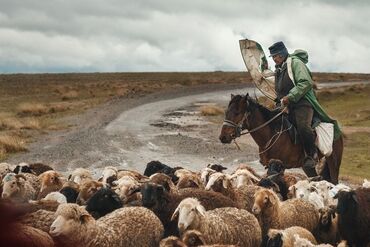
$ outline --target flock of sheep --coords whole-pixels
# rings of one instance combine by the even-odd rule
[[[370,246],[370,184],[366,179],[363,185],[355,189],[342,184],[335,185],[325,181],[314,181],[299,173],[287,172],[279,160],[271,160],[267,168],[266,174],[258,175],[249,165],[241,164],[234,172],[225,172],[226,168],[218,164],[209,165],[198,172],[178,167],[170,167],[158,161],[149,162],[143,174],[130,170],[119,170],[113,166],[105,167],[100,178],[94,178],[89,170],[80,168],[65,176],[46,165],[39,163],[32,164],[22,163],[16,166],[6,163],[0,163],[1,186],[0,215],[0,244],[7,243],[7,246],[157,246],[165,247],[185,246],[241,246],[252,247],[267,246],[300,247],[323,246]]]

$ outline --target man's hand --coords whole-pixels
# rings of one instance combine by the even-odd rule
[[[289,100],[288,96],[284,96],[281,100],[282,105],[285,106],[289,104]]]

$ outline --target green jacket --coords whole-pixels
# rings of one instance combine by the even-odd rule
[[[308,62],[308,55],[306,51],[302,50],[296,50],[294,53],[289,55],[287,60],[287,64],[288,72],[290,78],[293,82],[295,86],[289,91],[288,95],[289,101],[296,103],[304,96],[310,103],[318,114],[321,121],[325,122],[329,122],[334,124],[334,140],[338,139],[341,135],[341,131],[338,122],[327,115],[324,110],[318,101],[313,90],[313,82],[311,73],[305,64]]]

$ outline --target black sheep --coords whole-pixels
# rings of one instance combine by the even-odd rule
[[[177,167],[173,168],[164,164],[159,161],[152,161],[148,163],[144,172],[144,175],[148,177],[156,173],[163,173],[171,177],[171,180],[175,183],[177,182],[179,178],[174,174],[176,170],[181,169],[182,169],[181,167]]]
[[[79,193],[79,191],[74,188],[70,187],[63,187],[59,192],[65,196],[67,200],[67,203],[76,203],[77,198]]]
[[[94,194],[87,202],[86,210],[96,219],[97,219],[119,208],[123,207],[123,203],[121,199],[119,198],[118,194],[113,191],[112,189],[103,187]]]
[[[338,227],[340,235],[342,240],[347,240],[349,246],[367,246],[370,242],[370,188],[361,188],[361,187],[353,191],[339,191],[334,198],[338,199],[337,209],[338,217]]]

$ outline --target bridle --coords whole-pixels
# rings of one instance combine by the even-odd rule
[[[286,111],[287,107],[286,105],[283,109],[279,108],[280,112],[270,119],[264,123],[257,127],[247,131],[248,132],[241,132],[244,130],[243,127],[243,122],[248,119],[248,118],[250,114],[251,113],[246,111],[242,119],[237,123],[227,119],[224,119],[222,127],[223,126],[233,127],[235,131],[235,134],[231,136],[240,151],[240,146],[236,143],[235,139],[243,135],[249,134],[254,132],[266,126],[273,121],[283,114]],[[265,149],[262,151],[258,153],[261,154],[269,150],[277,141],[280,137],[283,132],[288,131],[291,127],[291,126],[288,128],[283,130],[283,118],[282,116],[281,130],[276,133],[272,136],[265,146]],[[277,137],[273,143],[271,144],[272,140],[276,135]]]

